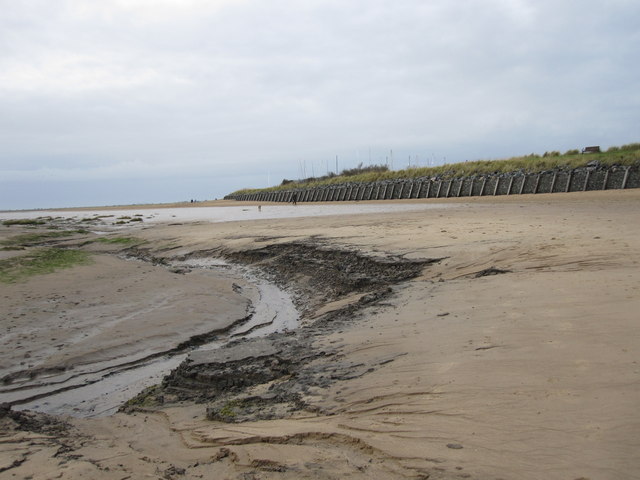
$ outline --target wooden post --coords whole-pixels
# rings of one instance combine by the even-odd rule
[[[472,196],[473,195],[474,179],[473,177],[471,180],[471,182],[469,196]]]
[[[399,195],[398,198],[401,199],[402,197],[402,196],[404,189],[404,185],[405,185],[403,181],[401,184]]]
[[[421,191],[422,189],[423,181],[420,181],[418,184],[417,192],[416,193],[416,197],[414,198],[420,198]]]
[[[523,194],[524,188],[526,183],[527,175],[523,175],[522,179],[523,177],[522,183],[520,187],[519,194]]]
[[[486,183],[486,177],[483,177],[483,180],[481,190],[479,196],[483,196],[484,195],[484,191]]]
[[[628,179],[631,167],[626,167],[624,176],[622,184],[621,189],[625,189]]]
[[[493,193],[493,196],[496,196],[499,186],[500,181],[500,177],[499,176],[496,178],[496,182]]]
[[[536,194],[538,193],[538,188],[540,180],[540,178],[541,174],[539,172],[538,175],[537,175],[533,193]]]
[[[607,189],[607,186],[609,175],[610,170],[608,168],[605,173],[602,189],[605,190]]]
[[[382,194],[382,199],[385,200],[386,198],[386,193],[388,188],[388,184],[385,184],[384,187],[383,196]]]
[[[588,169],[585,176],[585,179],[583,187],[583,191],[585,191],[587,190],[588,182],[590,177],[590,173],[591,173]]]
[[[448,186],[447,191],[445,197],[448,198],[450,193],[451,187],[452,189],[453,180],[450,180]]]
[[[409,199],[412,198],[412,194],[414,187],[415,183],[413,180],[411,183],[410,191],[409,189],[408,197]]]
[[[553,193],[554,188],[556,183],[557,177],[557,172],[554,172],[549,193]]]
[[[436,193],[436,198],[440,198],[440,193],[443,181],[441,179],[438,184],[437,195]]]
[[[464,178],[460,178],[460,182],[457,193],[456,197],[460,197],[464,182]]]
[[[432,183],[431,179],[429,179],[427,187],[427,191],[425,197],[426,198],[428,199],[430,194],[431,187],[431,183]]]
[[[389,199],[393,199],[395,189],[396,185],[395,183],[393,184],[392,185],[390,194]]]
[[[570,191],[570,187],[572,178],[573,171],[570,171],[568,175],[567,182],[565,190],[565,194],[566,193]]]

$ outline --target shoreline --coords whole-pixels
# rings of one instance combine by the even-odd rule
[[[632,357],[639,347],[635,314],[640,307],[640,225],[630,220],[640,215],[640,192],[631,190],[451,200],[460,208],[240,222],[162,225],[136,230],[153,256],[169,258],[195,254],[228,257],[263,270],[271,280],[290,286],[299,304],[307,307],[304,325],[295,332],[231,345],[223,362],[219,352],[196,354],[125,414],[90,420],[48,421],[60,429],[36,447],[28,443],[43,426],[28,413],[4,413],[1,419],[11,441],[0,448],[4,471],[40,479],[53,470],[64,478],[117,478],[148,475],[169,478],[197,478],[213,474],[225,478],[291,479],[296,478],[503,478],[638,478],[637,401],[640,397],[637,365]],[[63,465],[55,454],[64,444]],[[237,385],[228,379],[254,379]]]
[[[560,201],[570,200],[574,198],[578,199],[586,193],[590,195],[601,195],[605,197],[612,191],[618,194],[625,194],[634,195],[635,188],[620,190],[596,190],[585,192],[571,192],[539,193],[535,194],[529,193],[517,195],[481,196],[397,199],[363,200],[350,200],[337,202],[333,201],[322,201],[299,203],[299,206],[367,205],[380,205],[389,204],[394,205],[409,204],[484,203],[493,203],[497,199],[501,202],[527,202],[536,198],[553,199]],[[188,202],[175,202],[140,204],[101,206],[88,206],[49,208],[45,207],[29,209],[9,210],[0,210],[0,214],[9,214],[51,212],[66,212],[140,210],[183,208],[232,207],[255,207],[259,205],[278,206],[283,206],[287,204],[281,202],[246,200],[205,200],[192,203]]]

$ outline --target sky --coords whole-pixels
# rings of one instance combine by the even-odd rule
[[[631,0],[207,0],[0,0],[0,210],[218,199],[239,188],[260,188],[299,178],[367,164],[388,164],[393,169],[566,150],[590,145],[611,146],[640,141],[640,1]]]

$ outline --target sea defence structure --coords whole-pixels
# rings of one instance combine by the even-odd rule
[[[617,189],[640,188],[640,169],[638,165],[628,166],[603,166],[596,164],[569,170],[557,169],[534,173],[519,172],[498,173],[449,178],[442,176],[387,180],[374,182],[356,182],[262,191],[227,195],[225,199],[244,201],[277,202],[291,202],[294,198],[299,202],[353,201],[425,198],[441,198],[475,196],[553,193]]]

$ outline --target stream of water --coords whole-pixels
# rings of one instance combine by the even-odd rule
[[[41,398],[17,405],[13,408],[20,410],[27,409],[52,414],[65,414],[77,417],[94,417],[114,414],[122,404],[150,386],[160,383],[163,377],[176,367],[188,356],[189,352],[160,356],[149,360],[123,365],[117,365],[71,378],[56,385],[56,390],[67,389],[56,393],[47,394],[47,387],[22,391],[0,394],[0,402],[15,400],[42,393]],[[275,285],[259,278],[245,268],[233,267],[218,259],[199,259],[173,263],[173,266],[202,269],[214,276],[222,276],[233,279],[241,276],[255,288],[252,292],[247,292],[252,302],[253,314],[248,321],[231,329],[226,335],[222,335],[219,339],[203,345],[194,350],[208,350],[218,348],[233,339],[263,336],[276,332],[297,328],[299,316],[289,294]]]

